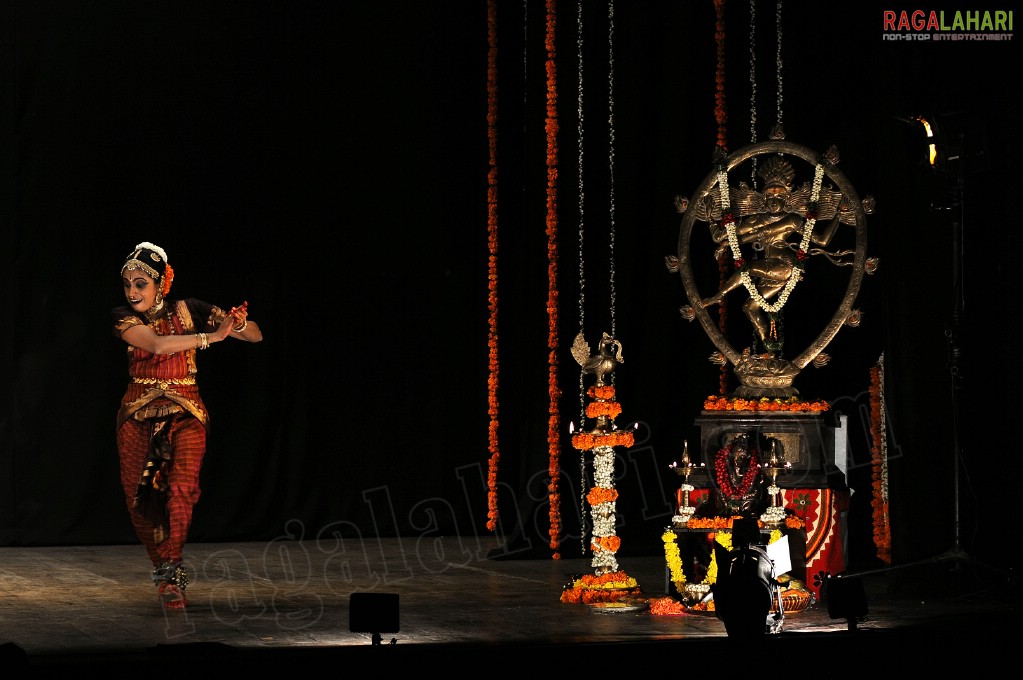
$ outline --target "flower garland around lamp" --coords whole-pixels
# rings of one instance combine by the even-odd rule
[[[791,468],[791,463],[781,460],[777,453],[777,441],[772,440],[770,456],[767,462],[762,469],[771,481],[767,489],[770,497],[770,504],[760,516],[760,521],[767,526],[779,526],[786,517],[786,510],[780,499],[781,488],[777,486],[777,477],[780,472]]]
[[[545,45],[547,56],[546,64],[547,84],[546,105],[547,177],[546,226],[548,258],[548,371],[549,411],[548,425],[549,475],[548,492],[550,526],[549,530],[550,546],[554,551],[553,558],[560,559],[561,526],[559,481],[560,475],[560,417],[558,404],[561,393],[558,383],[558,292],[557,285],[558,243],[557,199],[558,157],[557,135],[558,131],[556,63],[556,0],[547,0]]]
[[[586,394],[594,401],[587,405],[585,412],[587,416],[597,419],[598,423],[594,430],[587,432],[572,432],[572,444],[575,449],[582,451],[587,451],[599,448],[630,447],[635,444],[635,435],[634,430],[627,430],[607,429],[611,423],[621,412],[620,403],[616,401],[615,387],[607,385],[589,387]]]
[[[499,517],[498,508],[497,478],[500,455],[498,432],[499,420],[498,388],[499,384],[498,340],[497,325],[498,308],[497,275],[498,229],[496,127],[497,113],[497,61],[496,0],[489,0],[487,8],[488,36],[488,62],[487,77],[489,170],[487,199],[488,211],[488,306],[489,313],[488,328],[488,415],[489,419],[488,438],[488,517],[486,525],[488,530],[495,531]]]
[[[614,486],[615,446],[632,447],[635,437],[633,430],[613,430],[613,420],[622,410],[615,398],[615,387],[608,385],[593,385],[587,391],[587,395],[594,401],[586,406],[586,416],[596,418],[596,425],[592,431],[575,433],[572,425],[572,444],[577,450],[593,452],[593,486],[585,497],[591,511],[592,531],[590,546],[593,553],[591,564],[595,575],[577,578],[563,590],[561,601],[575,603],[617,602],[625,598],[639,595],[640,591],[636,580],[620,569],[616,556],[622,541],[616,534],[616,503],[619,495]]]
[[[636,580],[624,572],[610,572],[598,576],[590,575],[580,576],[564,587],[559,600],[564,603],[573,603],[592,604],[610,602],[618,602],[641,595],[641,591]]]
[[[683,483],[679,486],[682,493],[681,501],[676,514],[672,518],[672,526],[685,526],[695,513],[696,507],[690,504],[691,492],[695,491],[695,487],[689,483],[689,477],[697,466],[691,462],[688,451],[688,441],[685,441],[683,454],[680,466],[674,463],[668,466],[683,478]],[[706,467],[702,462],[699,467]]]

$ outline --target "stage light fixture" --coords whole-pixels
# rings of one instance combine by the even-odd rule
[[[351,593],[349,603],[349,628],[350,632],[372,633],[372,645],[379,645],[381,641],[381,633],[395,633],[400,631],[399,595],[395,593]],[[392,639],[391,644],[396,640]]]
[[[914,119],[921,124],[925,132],[928,142],[928,158],[929,164],[933,167],[937,164],[938,158],[938,149],[936,141],[936,131],[934,126],[931,121],[924,116],[916,116]]]
[[[945,161],[943,145],[941,139],[941,130],[934,116],[922,114],[914,114],[906,117],[898,116],[898,120],[914,128],[914,137],[919,140],[922,132],[922,145],[925,150],[925,161],[932,168],[936,168]],[[920,141],[914,141],[914,151],[917,145]]]

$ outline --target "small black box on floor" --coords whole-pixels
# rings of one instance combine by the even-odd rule
[[[349,610],[349,630],[353,632],[374,633],[392,633],[399,632],[399,595],[395,593],[352,593],[350,597]]]
[[[860,619],[866,616],[868,612],[867,600],[862,580],[857,577],[835,577],[829,576],[825,583],[823,594],[826,601],[829,617],[833,619],[845,618],[851,620]]]

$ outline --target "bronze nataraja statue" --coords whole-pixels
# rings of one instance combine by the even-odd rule
[[[718,350],[710,359],[722,365],[731,363],[740,385],[733,395],[742,398],[792,397],[798,394],[792,381],[809,362],[820,368],[831,358],[822,352],[843,325],[858,326],[860,312],[853,307],[864,273],[874,273],[878,260],[866,257],[866,214],[873,213],[874,201],[870,196],[861,201],[852,185],[837,168],[838,153],[834,146],[823,155],[784,140],[779,128],[771,141],[756,143],[727,156],[720,149],[714,168],[690,199],[677,199],[678,210],[684,214],[679,239],[679,255],[666,257],[668,269],[681,274],[689,303],[679,311],[686,320],[698,319]],[[815,341],[791,359],[783,354],[782,310],[799,284],[813,285],[805,269],[810,260],[818,256],[851,270],[849,284],[837,310]],[[730,251],[734,271],[713,295],[701,295],[693,274],[690,244],[695,222],[706,222],[715,246],[714,259],[725,260]],[[729,294],[742,288],[749,294],[742,307],[760,343],[737,350],[706,309],[722,304]],[[756,172],[765,185],[760,192],[743,182],[730,187],[728,173],[752,158],[760,164]],[[826,251],[842,225],[850,225],[855,233],[855,247]],[[813,182],[794,187],[796,172],[791,159],[801,160],[813,167]]]

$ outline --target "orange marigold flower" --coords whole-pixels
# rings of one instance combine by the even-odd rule
[[[594,385],[589,387],[587,391],[588,396],[594,399],[609,400],[615,398],[615,387],[608,385],[598,386]]]
[[[622,413],[622,405],[615,401],[596,401],[590,403],[586,406],[585,415],[590,418],[597,418],[603,416],[613,419]]]
[[[606,536],[604,537],[594,537],[591,542],[591,546],[595,549],[598,547],[613,553],[617,552],[621,544],[621,539],[617,536]]]
[[[617,490],[600,487],[593,487],[588,493],[586,497],[589,504],[594,506],[606,502],[613,502],[617,500],[619,494]]]

